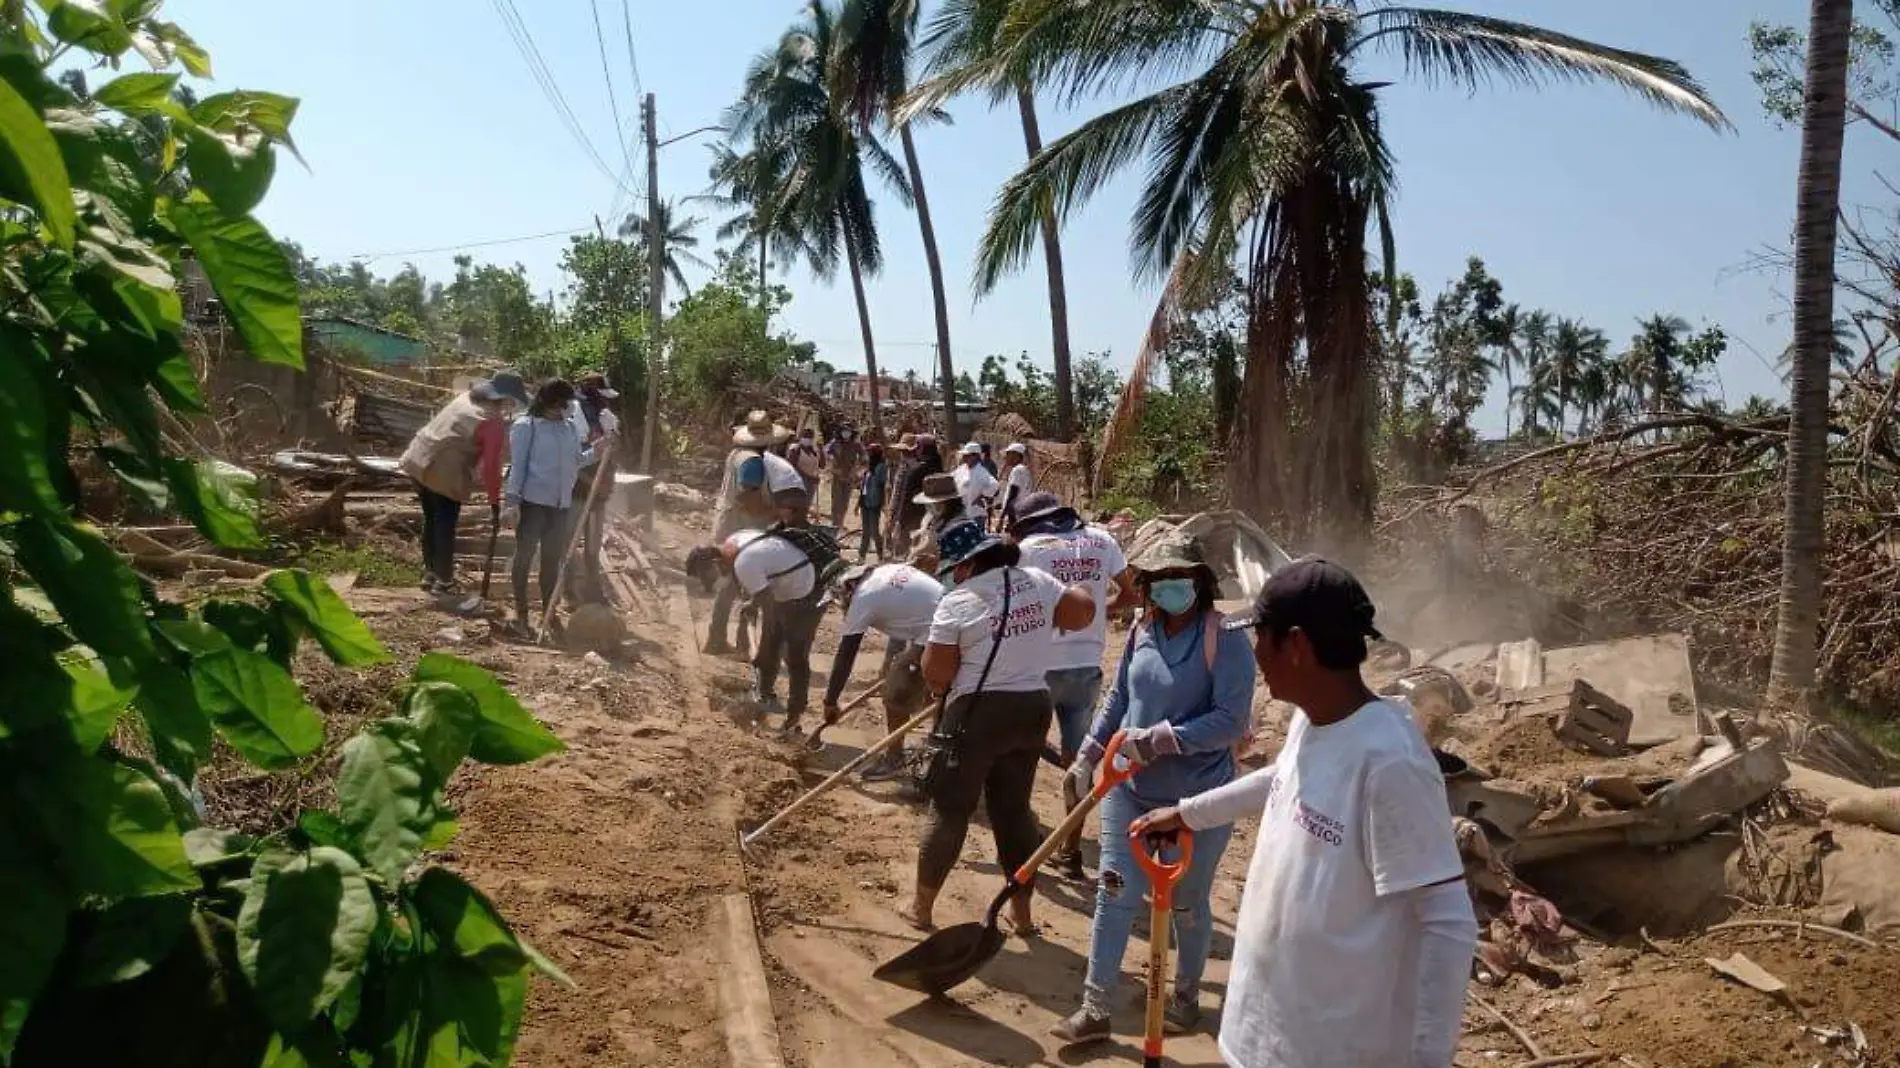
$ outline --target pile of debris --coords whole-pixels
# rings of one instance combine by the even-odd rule
[[[1372,664],[1381,692],[1407,698],[1445,773],[1448,803],[1485,930],[1479,956],[1489,982],[1520,974],[1552,987],[1572,980],[1578,931],[1606,944],[1657,930],[1671,934],[1701,929],[1725,919],[1741,904],[1803,910],[1812,921],[1871,935],[1900,933],[1900,818],[1900,797],[1877,781],[1856,781],[1791,762],[1782,737],[1757,729],[1752,719],[1698,702],[1687,637],[1662,634],[1547,650],[1534,640],[1464,646],[1424,659],[1399,646],[1381,646]]]

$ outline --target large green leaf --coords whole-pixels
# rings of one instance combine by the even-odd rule
[[[174,413],[186,414],[202,413],[207,410],[189,357],[181,352],[163,359],[154,372],[153,385]],[[144,293],[152,292],[147,288],[122,281],[121,287]],[[167,315],[167,308],[159,307],[151,310],[156,315]],[[173,329],[169,325],[162,329]]]
[[[265,653],[281,665],[288,665],[298,637],[296,620],[287,617],[285,609],[279,604],[270,610],[246,602],[215,599],[206,602],[200,612],[204,619],[221,630],[240,648]]]
[[[57,512],[63,508],[52,477],[44,444],[49,430],[41,378],[49,373],[39,344],[21,330],[0,323],[0,510]]]
[[[154,176],[149,169],[129,126],[110,125],[84,112],[62,111],[49,114],[49,127],[59,146],[74,190],[84,190],[110,204],[131,227],[144,227],[151,219],[155,194]]]
[[[132,31],[132,45],[154,69],[165,69],[177,60],[194,77],[205,78],[212,76],[209,58],[205,51],[176,24],[147,18]]]
[[[460,687],[444,682],[423,682],[415,685],[405,697],[402,711],[415,726],[416,739],[436,785],[443,784],[467,756],[475,730],[480,722],[480,714],[474,698]]]
[[[129,114],[140,114],[181,109],[172,94],[179,81],[179,75],[154,72],[136,72],[123,75],[99,87],[93,94],[94,99],[104,106]]]
[[[163,465],[176,507],[203,533],[220,546],[242,549],[264,549],[268,543],[258,522],[256,500],[252,495],[255,483],[237,477],[211,460],[191,461],[179,458],[167,458]]]
[[[99,0],[41,0],[48,13],[47,27],[58,40],[104,55],[115,56],[132,47],[132,33],[124,22]]]
[[[36,208],[58,247],[71,248],[75,237],[76,213],[68,172],[58,147],[42,115],[5,80],[0,78],[0,193]]]
[[[247,127],[255,128],[272,140],[284,144],[302,160],[290,133],[290,126],[294,119],[300,103],[298,99],[280,94],[251,90],[240,90],[207,96],[191,109],[191,116],[202,125],[227,133],[239,131]]]
[[[95,752],[110,734],[120,715],[136,695],[136,688],[116,685],[106,672],[85,662],[81,657],[69,655],[62,657],[61,666],[72,681],[66,716],[71,738],[81,752]]]
[[[319,846],[302,853],[269,853],[257,859],[237,922],[239,960],[265,1018],[280,1031],[296,1034],[331,1003],[363,966],[377,921],[373,894],[356,861],[341,849]]]
[[[185,853],[179,827],[163,791],[150,778],[130,767],[97,757],[72,755],[64,758],[41,757],[7,771],[16,799],[28,808],[54,854],[56,867],[75,893],[118,899],[197,889],[201,884]]]
[[[491,673],[471,663],[446,654],[430,653],[420,660],[412,677],[419,682],[448,682],[464,690],[474,699],[480,718],[470,744],[469,755],[478,761],[491,764],[516,764],[528,762],[565,749],[564,743],[545,726],[531,716]]]
[[[422,1041],[426,1042],[427,1059],[420,1062],[431,1068],[440,1066],[503,1065],[511,1059],[519,1031],[527,990],[527,976],[524,969],[500,976],[439,952],[423,959]]]
[[[350,1063],[339,1051],[339,1039],[324,1021],[319,1020],[292,1039],[279,1034],[272,1034],[259,1068],[349,1068]]]
[[[176,894],[131,899],[85,915],[78,929],[85,931],[77,945],[73,981],[81,986],[97,986],[132,980],[150,971],[168,955],[187,928],[193,908],[191,897]]]
[[[262,225],[248,216],[232,216],[223,212],[201,193],[194,193],[186,200],[169,202],[167,216],[174,228],[192,247],[252,358],[262,362],[303,369],[302,336],[298,287],[283,249]]]
[[[358,843],[361,856],[388,884],[394,885],[419,854],[423,837],[431,825],[430,790],[425,781],[426,764],[420,751],[400,728],[407,725],[388,720],[352,737],[344,744],[336,786],[339,817]]]
[[[53,517],[27,517],[13,526],[17,557],[51,601],[73,634],[100,654],[141,659],[152,655],[153,647],[147,627],[138,578],[91,528]]]
[[[288,671],[262,655],[235,648],[196,659],[190,669],[194,691],[221,736],[247,759],[267,769],[284,767],[317,751],[324,739],[321,715],[305,701]]]
[[[275,172],[275,155],[262,133],[255,130],[226,133],[211,129],[195,128],[185,131],[186,159],[194,186],[204,191],[213,203],[229,215],[243,215],[254,209],[267,193]]]
[[[0,820],[0,856],[7,858],[0,870],[0,970],[0,1064],[9,1060],[30,1007],[60,957],[66,930],[67,900],[54,873],[45,868],[32,844],[22,839],[6,822]]]
[[[302,570],[278,570],[266,576],[263,583],[268,593],[282,603],[315,638],[332,660],[343,666],[360,667],[389,662],[390,656],[370,630],[326,582]]]
[[[429,867],[408,890],[408,897],[433,934],[440,949],[471,961],[493,974],[504,975],[518,971],[528,964],[528,959],[508,925],[485,896],[455,873],[445,868]]]
[[[140,714],[153,741],[155,755],[161,765],[185,781],[191,781],[197,768],[211,758],[213,738],[211,723],[199,699],[191,679],[184,669],[157,657],[139,663],[137,668],[138,690],[133,703]]]

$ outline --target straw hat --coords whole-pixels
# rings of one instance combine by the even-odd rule
[[[749,412],[744,423],[733,428],[732,444],[737,447],[767,447],[785,442],[793,436],[788,428],[774,422],[764,410],[755,409]]]
[[[932,504],[957,499],[960,495],[954,475],[945,473],[927,475],[923,481],[922,490],[911,499],[918,504]]]

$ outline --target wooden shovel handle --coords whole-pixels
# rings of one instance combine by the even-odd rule
[[[1065,818],[1057,828],[1013,875],[1011,881],[1016,886],[1027,885],[1033,878],[1035,871],[1068,839],[1079,829],[1090,813],[1112,788],[1129,778],[1136,770],[1133,765],[1118,762],[1116,758],[1123,738],[1123,732],[1117,732],[1110,740],[1093,789]]]
[[[868,747],[859,755],[825,780],[797,799],[752,832],[741,837],[742,846],[749,847],[778,825],[842,783],[850,774],[876,756],[902,741],[910,732],[939,711],[942,703],[940,699],[877,742]]]

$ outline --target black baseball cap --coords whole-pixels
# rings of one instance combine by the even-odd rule
[[[1226,618],[1223,629],[1239,630],[1269,627],[1281,634],[1298,627],[1317,643],[1349,642],[1369,638],[1377,640],[1383,637],[1374,625],[1375,607],[1358,579],[1344,567],[1317,557],[1307,557],[1293,562],[1273,572],[1249,609]]]

